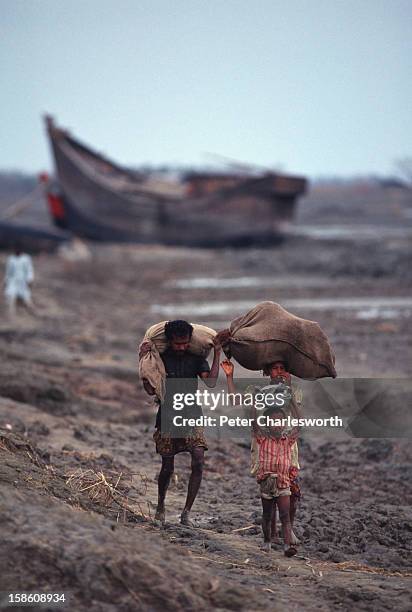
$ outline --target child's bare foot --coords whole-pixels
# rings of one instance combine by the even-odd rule
[[[159,507],[158,505],[155,515],[154,520],[162,525],[165,524],[165,508],[163,507]]]
[[[266,552],[270,552],[271,548],[271,542],[263,542],[260,547],[262,551]]]
[[[293,546],[288,546],[290,547],[285,547],[284,555],[287,557],[291,557],[297,554],[297,549]]]

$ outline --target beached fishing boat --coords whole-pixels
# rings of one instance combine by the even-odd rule
[[[152,243],[194,246],[217,246],[271,243],[278,241],[285,227],[293,218],[297,197],[305,192],[306,179],[266,172],[259,175],[194,173],[186,174],[180,181],[168,182],[144,173],[121,167],[73,138],[67,131],[59,128],[50,116],[45,119],[55,163],[57,184],[51,181],[47,189],[49,208],[55,224],[81,237],[102,241]]]

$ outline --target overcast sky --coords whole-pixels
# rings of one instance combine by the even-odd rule
[[[200,164],[211,161],[203,153],[213,152],[236,159],[312,176],[393,173],[395,160],[412,155],[412,0],[57,0],[0,0],[0,93],[3,112],[0,130],[0,168],[36,171],[53,167],[40,116],[48,111],[79,138],[123,164],[136,165],[143,163]]]

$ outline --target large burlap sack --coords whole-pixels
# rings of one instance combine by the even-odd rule
[[[233,357],[244,367],[250,370],[261,370],[267,365],[278,360],[286,362],[289,372],[297,377],[310,380],[326,377],[336,377],[335,362],[335,357],[328,340],[318,323],[300,318],[288,312],[278,304],[268,301],[259,304],[246,314],[233,320],[228,330],[224,330],[218,334],[225,353],[229,358]]]
[[[158,399],[162,402],[164,395],[166,374],[163,362],[160,356],[166,349],[168,344],[164,331],[164,328],[167,321],[163,321],[150,327],[146,332],[141,344],[144,342],[149,342],[151,346],[150,351],[139,360],[139,375],[141,379],[147,379],[153,388]],[[193,327],[193,332],[189,347],[189,351],[197,355],[207,358],[213,346],[213,339],[216,335],[216,331],[208,327],[197,324],[191,324]]]

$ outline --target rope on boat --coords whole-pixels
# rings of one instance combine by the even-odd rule
[[[33,190],[12,204],[7,207],[0,215],[0,220],[4,221],[12,218],[17,216],[31,206],[35,200],[35,196],[40,195],[43,191],[42,185],[37,184]]]

